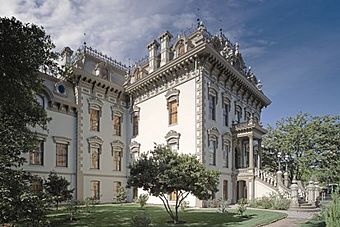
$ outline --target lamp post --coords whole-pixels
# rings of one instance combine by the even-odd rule
[[[287,153],[285,156],[285,172],[288,172],[288,166],[289,156]]]
[[[278,161],[278,171],[282,170],[281,169],[281,161],[280,161],[282,153],[280,152],[279,151],[277,155]]]

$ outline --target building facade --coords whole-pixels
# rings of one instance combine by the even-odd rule
[[[273,186],[276,182],[266,182],[271,176],[268,172],[265,178],[259,176],[264,174],[261,169],[261,138],[267,132],[260,124],[262,109],[272,103],[261,90],[261,83],[250,69],[246,67],[237,43],[233,44],[221,32],[215,36],[208,32],[202,22],[188,35],[180,35],[175,38],[168,32],[161,34],[158,40],[153,40],[147,47],[149,56],[135,65],[131,69],[86,46],[74,54],[68,47],[62,52],[64,64],[69,65],[72,70],[67,77],[57,79],[44,75],[46,92],[40,96],[51,119],[48,132],[37,130],[42,139],[43,162],[36,164],[28,163],[25,169],[45,177],[51,169],[67,178],[76,189],[75,198],[82,200],[87,197],[96,197],[102,202],[110,202],[114,197],[118,187],[126,185],[128,174],[128,165],[142,153],[153,149],[154,144],[168,144],[171,149],[183,153],[195,154],[207,167],[221,171],[219,189],[215,196],[233,203],[242,198],[255,198],[278,190]],[[205,206],[204,202],[198,200],[192,195],[187,199],[191,206]],[[128,189],[129,201],[141,193],[142,189]],[[150,203],[160,203],[159,199],[151,197]],[[168,195],[171,200],[174,195]],[[67,161],[65,165],[65,152]]]

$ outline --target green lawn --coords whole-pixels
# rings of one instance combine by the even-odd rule
[[[216,210],[208,209],[189,209],[189,210],[180,214],[180,220],[185,222],[185,224],[175,225],[176,226],[257,226],[272,222],[286,217],[286,214],[267,211],[262,211],[250,210],[246,211],[246,217],[238,216],[235,210],[231,210],[226,214],[217,213]],[[131,226],[130,221],[132,216],[139,212],[143,212],[136,204],[127,204],[125,205],[104,205],[96,206],[92,213],[80,212],[77,216],[77,221],[72,222],[68,221],[68,217],[65,211],[56,211],[48,216],[52,226],[127,226]],[[152,226],[174,226],[173,224],[166,224],[170,219],[163,207],[157,206],[146,206],[145,211],[151,216],[152,222]]]

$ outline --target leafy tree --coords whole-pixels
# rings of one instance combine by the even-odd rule
[[[289,158],[287,161],[291,179],[295,174],[298,179],[306,181],[313,176],[317,176],[321,182],[338,182],[340,177],[338,173],[340,172],[340,116],[321,116],[313,117],[308,114],[301,113],[296,116],[283,119],[277,122],[275,128],[269,126],[268,132],[263,141],[264,148],[263,153],[263,166],[273,171],[278,171],[278,162],[284,163],[283,157],[287,154]],[[278,160],[278,152],[282,153],[281,160]]]
[[[71,200],[74,189],[68,189],[70,184],[64,177],[59,176],[54,172],[50,172],[50,173],[47,180],[45,180],[44,185],[44,187],[47,193],[51,196],[53,200],[56,204],[58,210],[58,205],[59,203],[64,201]]]
[[[20,154],[36,149],[36,135],[30,129],[37,126],[45,128],[48,120],[45,110],[41,108],[35,98],[37,93],[40,93],[42,89],[42,83],[38,73],[39,69],[56,69],[56,64],[53,63],[57,55],[52,50],[54,46],[42,28],[32,24],[24,24],[14,18],[0,18],[0,117],[0,223],[15,223],[25,220],[29,220],[33,217],[37,220],[43,219],[44,213],[43,205],[44,199],[39,199],[37,195],[33,194],[31,191],[30,183],[32,176],[20,169],[25,160]],[[36,217],[37,213],[41,214]]]
[[[151,195],[159,197],[163,203],[166,210],[174,223],[179,223],[178,213],[178,209],[183,201],[190,193],[200,199],[203,200],[209,199],[217,190],[219,172],[212,170],[208,170],[194,155],[180,154],[176,152],[172,152],[167,146],[157,145],[153,151],[150,151],[150,155],[146,153],[142,154],[140,158],[131,165],[130,175],[128,182],[128,187],[139,187],[149,192]],[[176,193],[175,210],[173,211],[169,203],[168,196],[172,191]]]

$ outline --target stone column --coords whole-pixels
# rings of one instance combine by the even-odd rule
[[[314,182],[315,190],[315,194],[314,197],[316,201],[320,195],[320,189],[319,182],[317,181]]]
[[[280,170],[278,171],[277,172],[277,182],[278,184],[282,184],[283,180],[282,182],[282,171]]]
[[[284,185],[288,188],[289,187],[289,183],[288,172],[284,172]]]
[[[253,135],[250,135],[249,138],[249,168],[253,169],[254,167],[254,160],[253,145]]]
[[[258,161],[257,166],[257,168],[260,169],[262,168],[261,163],[262,165],[262,151],[261,147],[262,143],[262,139],[261,138],[258,142],[258,158],[257,163]]]
[[[299,207],[298,196],[298,185],[296,184],[296,180],[294,179],[293,178],[292,183],[290,187],[291,191],[291,202],[290,207],[294,208]]]
[[[307,199],[309,204],[314,204],[315,200],[314,196],[315,197],[314,183],[313,181],[309,181],[309,183],[307,187],[306,186],[307,192]]]

